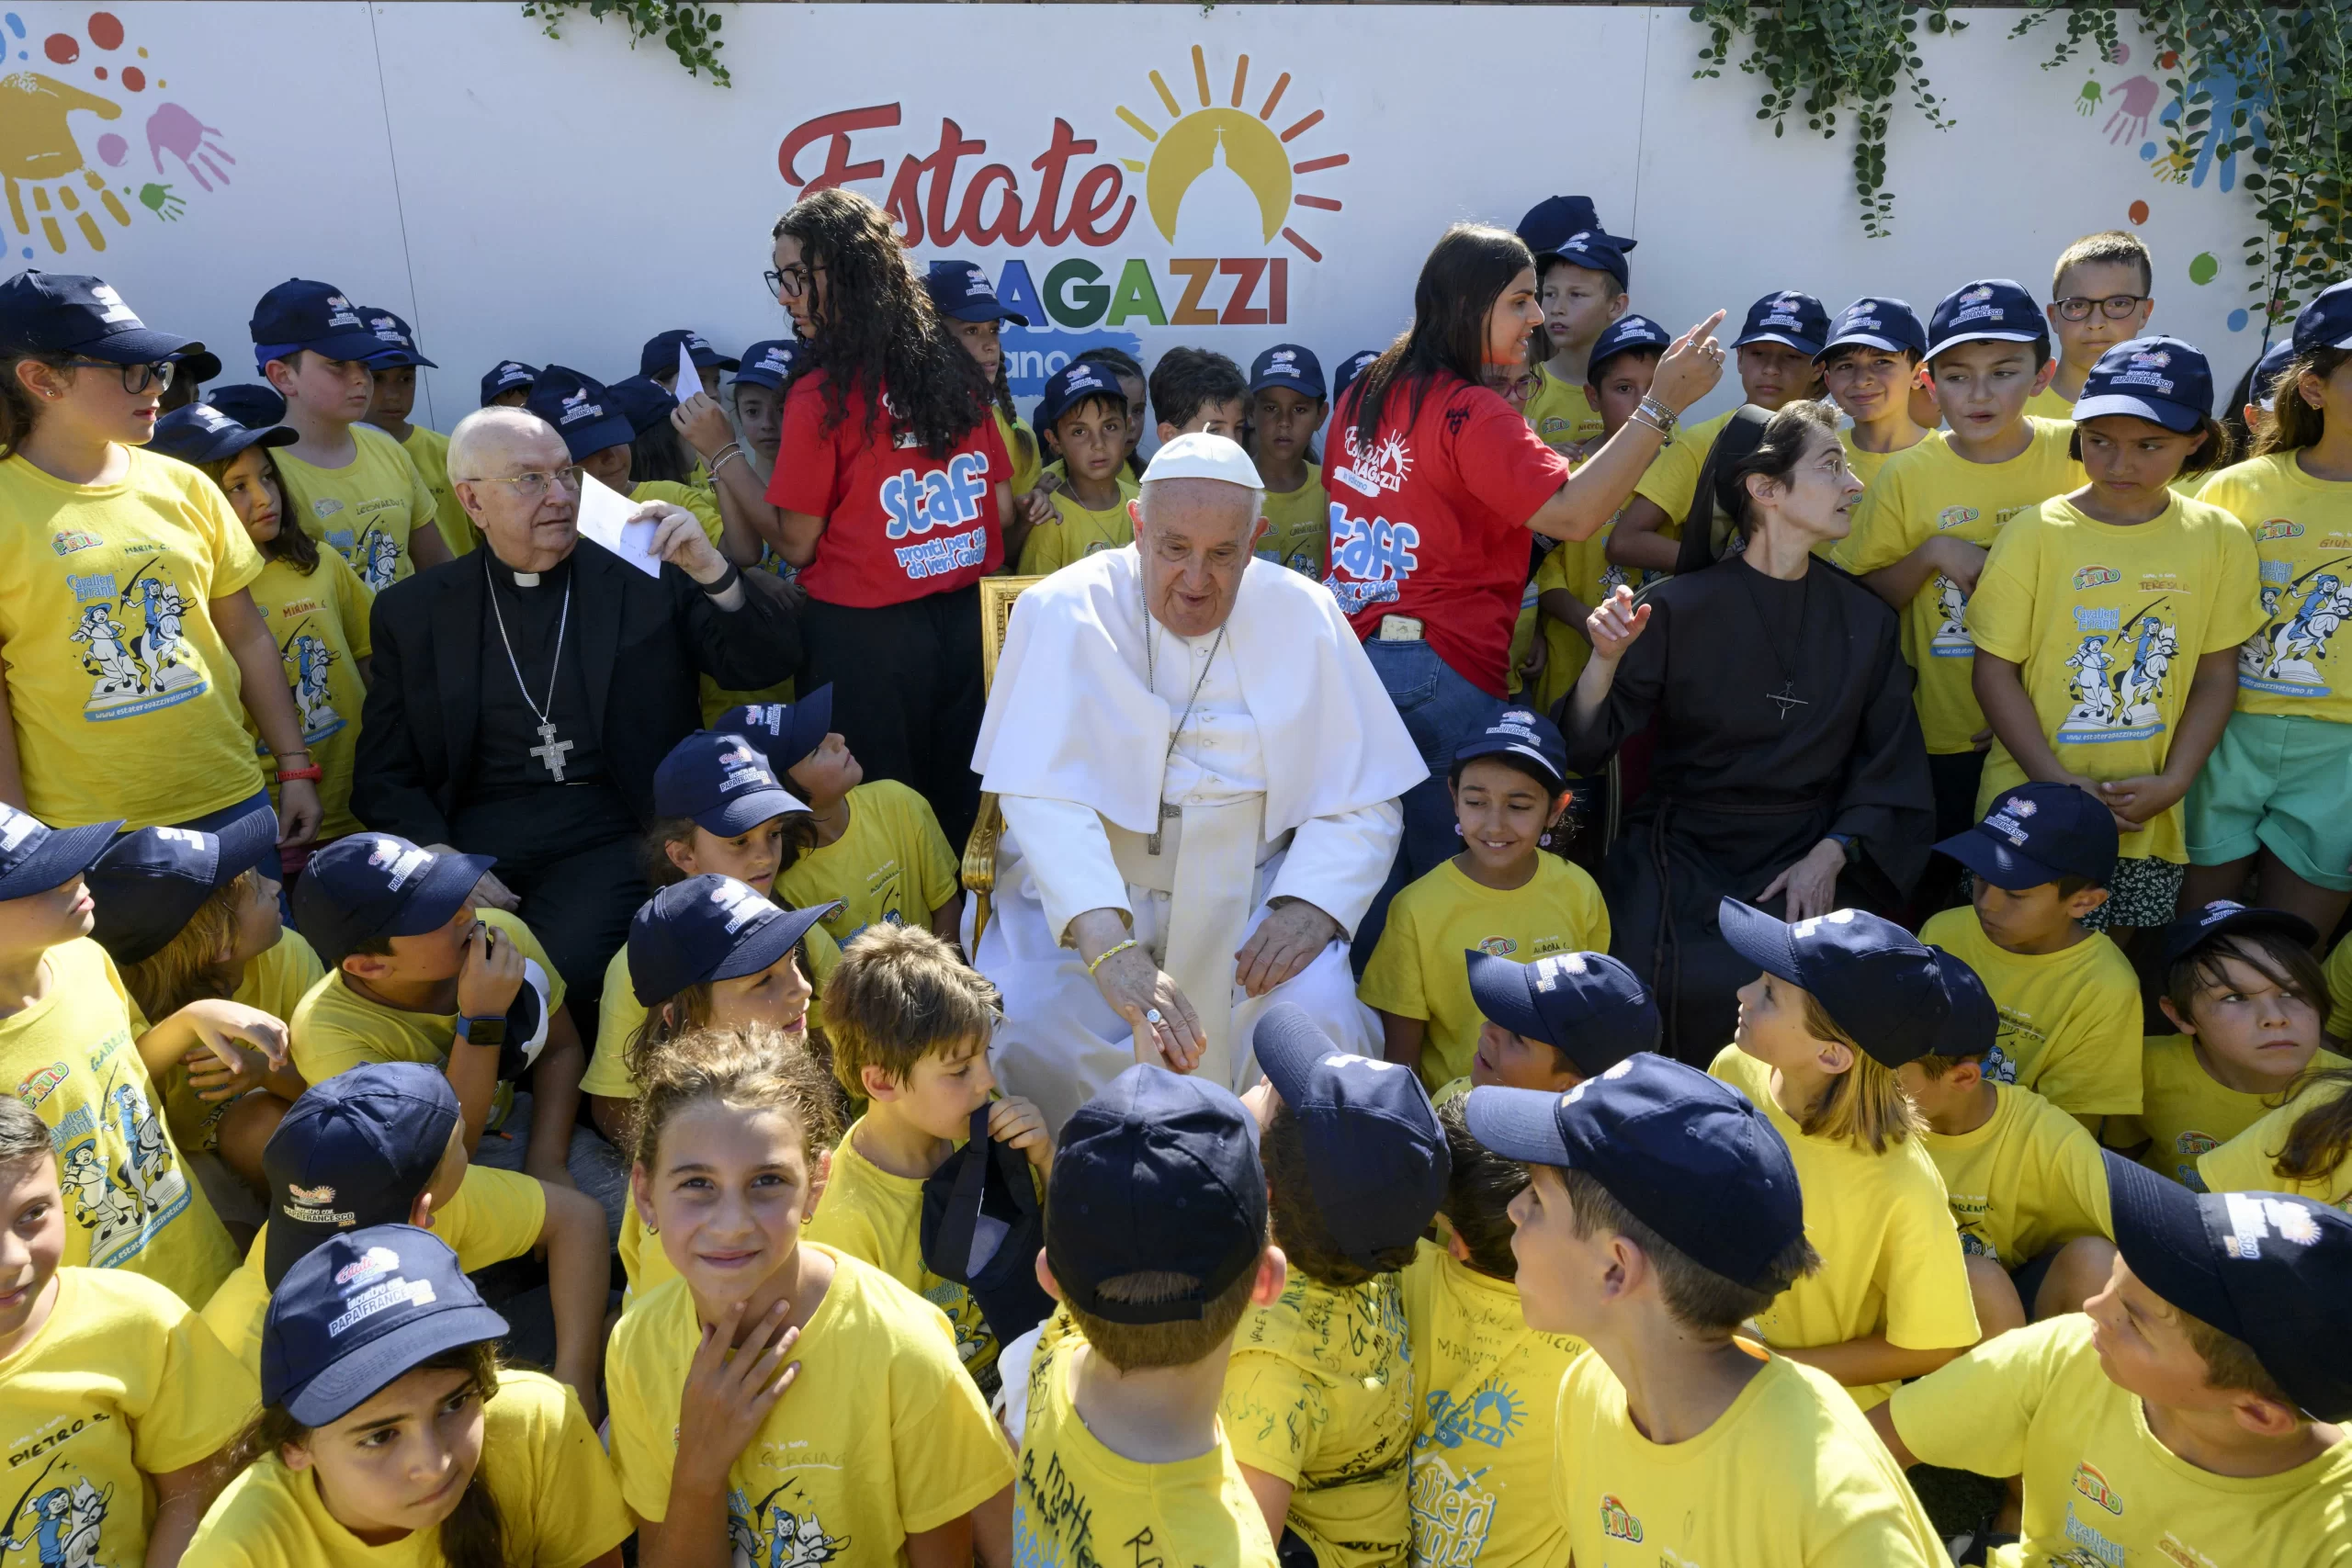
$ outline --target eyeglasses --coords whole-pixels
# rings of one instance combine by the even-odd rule
[[[794,264],[783,269],[768,269],[763,272],[763,280],[774,297],[779,299],[797,299],[808,292],[813,276],[829,270],[821,265],[813,267]]]
[[[169,360],[141,364],[130,364],[90,358],[77,357],[64,361],[68,367],[87,367],[119,371],[125,392],[136,395],[151,389],[168,389],[175,375],[176,362]]]
[[[476,477],[463,481],[473,483],[495,482],[512,485],[522,498],[535,500],[543,498],[551,487],[560,484],[568,491],[576,495],[582,491],[585,470],[582,466],[575,465],[552,472],[533,470],[514,476]]]
[[[2130,318],[2151,296],[2119,294],[2101,299],[2073,297],[2054,301],[2054,307],[2063,320],[2079,321],[2088,319],[2096,307],[2107,319],[2119,321]]]

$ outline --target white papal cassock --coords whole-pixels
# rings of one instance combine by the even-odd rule
[[[1135,1059],[1133,1033],[1103,999],[1066,935],[1074,916],[1105,906],[1129,912],[1135,937],[1180,985],[1201,1016],[1208,1045],[1199,1070],[1239,1090],[1256,1080],[1250,1035],[1258,1015],[1278,999],[1302,1006],[1343,1049],[1378,1054],[1377,1019],[1356,998],[1346,942],[1386,875],[1402,830],[1397,795],[1426,776],[1426,767],[1332,597],[1321,585],[1265,561],[1250,562],[1224,634],[1182,638],[1146,615],[1135,546],[1073,562],[1017,600],[973,761],[1004,813],[995,914],[973,957],[1002,994],[1004,1015],[991,1055],[1007,1089],[1035,1100],[1054,1127]],[[1256,999],[1235,985],[1235,954],[1277,897],[1302,899],[1334,918],[1343,931],[1305,971]],[[1159,854],[1148,852],[1155,824],[1163,834]]]

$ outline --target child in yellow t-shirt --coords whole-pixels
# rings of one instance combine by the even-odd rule
[[[1227,1373],[1220,1412],[1244,1475],[1277,1541],[1294,1534],[1324,1568],[1363,1568],[1402,1561],[1412,1539],[1408,1486],[1417,1393],[1399,1278],[1442,1199],[1449,1167],[1445,1136],[1421,1083],[1396,1065],[1340,1052],[1301,1010],[1284,1003],[1268,1010],[1253,1034],[1258,1062],[1267,1079],[1247,1098],[1260,1118],[1273,1237],[1292,1272],[1278,1300],[1246,1318]]]
[[[822,1561],[854,1548],[860,1561],[939,1562],[1007,1559],[1014,1464],[977,1388],[963,1372],[944,1315],[882,1271],[805,1236],[822,1179],[821,1156],[835,1130],[835,1091],[814,1057],[765,1032],[707,1029],[673,1039],[647,1068],[632,1179],[634,1205],[679,1276],[656,1289],[619,1321],[605,1359],[613,1461],[650,1558],[672,1530],[722,1555],[730,1539],[757,1562],[798,1553]]]
[[[2048,385],[2036,392],[2027,412],[2044,419],[2069,420],[2086,379],[2101,356],[2117,344],[2141,336],[2153,312],[2153,258],[2143,241],[2125,231],[2109,231],[2079,238],[2067,246],[2053,265],[2052,293],[2045,315],[2057,341],[2057,367]]]
[[[1134,539],[1134,523],[1127,507],[1140,491],[1124,473],[1127,413],[1125,395],[1108,369],[1082,360],[1069,365],[1047,380],[1036,411],[1037,424],[1058,451],[1064,465],[1064,483],[1051,494],[1051,513],[1028,533],[1019,553],[1019,570],[1023,575],[1043,575],[1099,550],[1119,548]]]
[[[1930,433],[1911,418],[1911,394],[1925,382],[1921,367],[1927,349],[1926,331],[1906,301],[1889,298],[1865,297],[1853,302],[1836,319],[1819,358],[1826,391],[1853,423],[1839,434],[1851,469],[1868,487],[1893,455],[1918,446]]]
[[[1955,954],[1981,979],[1998,1010],[2000,1032],[1982,1068],[1985,1078],[2036,1092],[2096,1132],[2103,1117],[2135,1114],[2141,1107],[2141,1008],[2138,980],[2130,962],[2109,938],[2088,930],[2084,921],[2104,905],[2118,855],[2113,815],[2096,797],[2071,784],[2028,781],[1993,799],[1981,823],[1935,846],[1972,874],[1971,908],[1941,910],[1921,926],[1920,940]]]
[[[2030,295],[2013,282],[1994,279],[1971,282],[1943,298],[1933,313],[1926,364],[1949,426],[1886,460],[1854,509],[1850,533],[1831,557],[1894,607],[1902,617],[1905,652],[1916,671],[1915,697],[1930,765],[1939,839],[1958,834],[1976,818],[1987,733],[1970,680],[1975,650],[1964,615],[1993,542],[2011,519],[2082,483],[2082,468],[2069,454],[2067,425],[2028,418],[2025,404],[2051,374],[2047,330]]]
[[[2172,481],[2204,467],[2227,441],[2211,415],[2211,371],[2199,351],[2175,339],[2148,337],[2109,350],[2085,386],[2072,441],[2091,479],[2082,490],[2047,501],[2000,531],[1966,611],[1967,629],[1977,649],[1973,686],[1996,737],[1980,785],[1980,805],[2027,778],[2075,784],[2098,795],[2115,815],[2122,840],[2109,901],[2093,915],[2093,923],[2124,930],[2169,921],[2181,886],[2187,854],[2179,804],[2224,728],[2235,693],[2238,649],[2262,623],[2256,550],[2243,525],[2218,507],[2177,495]]]
[[[1207,349],[1179,346],[1164,351],[1152,367],[1148,379],[1149,403],[1159,442],[1163,445],[1181,434],[1205,432],[1240,440],[1248,415],[1249,386],[1233,359]]]
[[[1249,1112],[1222,1087],[1148,1064],[1130,1066],[1065,1123],[1048,1194],[1038,1281],[1065,1305],[1048,1324],[1029,1367],[1012,1526],[1013,1561],[1029,1564],[1109,1562],[1117,1543],[1148,1542],[1157,1561],[1274,1568],[1274,1541],[1239,1468],[1216,1404],[1243,1315],[1275,1303],[1286,1282],[1284,1258],[1268,1246],[1267,1187]]]
[[[1864,1409],[1882,1402],[1897,1383],[1944,1364],[1980,1338],[1965,1260],[1939,1174],[1918,1135],[1924,1123],[1895,1079],[1895,1068],[1932,1050],[1952,1009],[1944,962],[1901,928],[1869,913],[1844,909],[1791,925],[1726,897],[1718,917],[1726,942],[1763,972],[1740,992],[1736,1039],[1717,1056],[1710,1071],[1747,1095],[1787,1143],[1804,1191],[1805,1233],[1823,1261],[1820,1271],[1798,1281],[1754,1320],[1766,1346],[1835,1377]]]
[[[2335,929],[2352,898],[2352,772],[2342,764],[2352,747],[2352,657],[2335,662],[2335,638],[2352,610],[2352,288],[2337,284],[2306,306],[2289,345],[2294,356],[2278,375],[2276,410],[2254,458],[2208,477],[2197,496],[2235,515],[2254,540],[2264,622],[2237,654],[2235,711],[2186,799],[2187,908],[2244,894],[2249,874],[2257,874],[2260,901],[2298,913],[2324,931]]]
[[[1528,964],[1552,954],[1605,951],[1610,942],[1609,916],[1598,886],[1582,868],[1546,850],[1567,805],[1564,742],[1552,722],[1529,709],[1510,709],[1457,751],[1449,779],[1463,851],[1397,893],[1363,976],[1358,995],[1382,1016],[1385,1060],[1414,1066],[1432,1090],[1471,1071],[1483,1021],[1460,955],[1472,950]]]
[[[1312,446],[1329,409],[1322,367],[1316,355],[1303,345],[1282,343],[1263,352],[1252,362],[1249,389],[1251,400],[1247,446],[1263,482],[1264,528],[1252,547],[1256,556],[1320,581],[1327,573],[1330,527],[1328,499]]]
[[[287,401],[285,423],[299,437],[276,454],[289,506],[306,530],[335,548],[372,592],[452,557],[435,524],[438,504],[424,476],[394,436],[364,422],[372,398],[371,359],[403,346],[391,328],[373,329],[343,294],[325,283],[294,278],[268,290],[257,304],[250,324],[259,372]]]
[[[390,434],[404,448],[435,500],[435,525],[453,558],[471,552],[479,541],[475,529],[457,498],[447,470],[447,435],[410,421],[416,397],[417,367],[438,367],[423,355],[411,326],[399,315],[379,307],[362,307],[360,313],[369,328],[380,334],[389,329],[399,345],[368,359],[374,383],[365,422]]]
[[[1546,355],[1535,367],[1535,385],[1522,411],[1536,434],[1556,449],[1577,457],[1605,437],[1602,414],[1589,394],[1591,357],[1600,339],[1628,310],[1629,253],[1636,242],[1605,233],[1586,197],[1552,197],[1523,217],[1519,230],[1534,251]]]
[[[1401,1278],[1416,1389],[1415,1430],[1408,1485],[1414,1564],[1478,1563],[1483,1568],[1549,1568],[1567,1561],[1566,1533],[1553,1499],[1557,1390],[1570,1364],[1586,1348],[1574,1337],[1530,1328],[1517,1287],[1510,1208],[1529,1183],[1524,1168],[1487,1149],[1469,1134],[1464,1102],[1459,1096],[1437,1108],[1450,1153],[1441,1242],[1421,1241]]]
[[[211,1465],[235,1435],[254,1397],[254,1381],[183,1301],[160,1284],[119,1271],[64,1266],[71,1226],[51,1129],[32,1109],[12,1095],[0,1099],[0,1216],[6,1223],[6,1295],[0,1297],[0,1416],[12,1435],[16,1503],[0,1531],[0,1551],[26,1564],[173,1562],[201,1517],[211,1490]]]
[[[2280,1191],[2306,1197],[2352,1213],[2352,1070],[2339,1069],[2308,1073],[2287,1090],[2283,1102],[2227,1143],[2198,1157],[2197,1169],[2201,1189],[2211,1192]]]
[[[2226,1561],[2254,1568],[2296,1568],[2352,1554],[2352,1523],[2342,1504],[2352,1481],[2352,1449],[2341,1426],[2352,1415],[2352,1219],[2303,1200],[2275,1194],[2199,1195],[2110,1155],[2109,1170],[2119,1256],[2106,1286],[2084,1309],[2001,1337],[1899,1392],[1871,1417],[1898,1464],[1921,1462],[2022,1479],[2022,1539],[1998,1560],[2017,1562],[2188,1563]]]
[[[1470,1086],[1497,1086],[1564,1092],[1637,1052],[1656,1050],[1662,1025],[1655,1002],[1629,968],[1610,955],[1593,951],[1548,955],[1524,964],[1482,952],[1464,952],[1468,987],[1482,1021],[1467,1081]],[[1445,1087],[1458,1093],[1462,1079]]]
[[[1566,1530],[1564,1546],[1543,1562],[1622,1562],[1630,1541],[1647,1561],[1788,1568],[1835,1561],[1924,1568],[1948,1562],[1926,1514],[1849,1397],[1820,1370],[1764,1351],[1738,1331],[1823,1263],[1807,1239],[1812,1209],[1785,1141],[1754,1102],[1682,1064],[1643,1053],[1566,1096],[1496,1087],[1473,1089],[1465,1103],[1468,1131],[1492,1152],[1525,1165],[1530,1181],[1511,1205],[1518,1296],[1532,1331],[1579,1337],[1592,1348],[1570,1364],[1554,1396],[1555,1507]],[[1698,1499],[1736,1497],[1741,1506],[1702,1506]]]
[[[2310,949],[2316,934],[2297,915],[2217,900],[2165,929],[2160,1007],[2179,1033],[2150,1036],[2145,1042],[2143,1105],[2139,1117],[2109,1122],[2102,1141],[2162,1175],[2200,1190],[2198,1160],[2260,1121],[2306,1073],[2352,1067],[2352,1061],[2321,1048],[2324,977]]]
[[[808,1237],[885,1272],[945,1313],[956,1332],[957,1353],[984,1394],[994,1393],[998,1341],[967,1287],[933,1272],[921,1247],[925,1182],[974,1132],[976,1114],[985,1109],[988,1137],[1025,1154],[1040,1180],[1050,1173],[1053,1145],[1041,1111],[1024,1098],[998,1098],[986,1054],[999,1006],[994,987],[962,963],[953,948],[927,931],[882,926],[854,942],[832,976],[827,1017],[834,1077],[846,1093],[867,1103],[834,1152],[823,1205],[808,1227]]]
[[[865,928],[878,922],[923,926],[949,941],[956,941],[964,900],[957,860],[925,798],[897,781],[864,782],[863,769],[839,733],[831,729],[831,687],[827,684],[793,704],[766,704],[730,710],[715,728],[748,737],[807,804],[816,828],[813,845],[777,876],[774,893],[792,907],[805,908],[839,900],[842,908],[825,917],[824,929],[843,949]]]
[[[506,1320],[486,1305],[449,1247],[428,1231],[404,1224],[381,1224],[334,1235],[289,1267],[271,1302],[264,1327],[262,1407],[230,1457],[231,1479],[181,1559],[185,1568],[344,1568],[379,1560],[389,1545],[426,1562],[537,1563],[616,1568],[633,1526],[591,1421],[571,1390],[538,1373],[501,1367],[497,1342],[509,1332]]]

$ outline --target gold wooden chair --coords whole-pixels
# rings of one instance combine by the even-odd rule
[[[981,793],[978,812],[963,853],[960,872],[962,886],[974,897],[974,952],[991,916],[992,896],[997,877],[997,852],[1003,822],[995,794]],[[1043,580],[1041,576],[991,576],[980,580],[981,649],[984,692],[992,685],[1014,602],[1025,589]]]

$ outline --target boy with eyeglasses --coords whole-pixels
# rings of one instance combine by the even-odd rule
[[[2142,335],[2153,312],[2153,259],[2146,244],[2135,235],[2122,231],[2108,231],[2079,238],[2063,252],[2054,267],[2052,295],[2045,312],[2057,342],[2060,364],[2049,385],[2028,400],[2026,413],[2044,418],[2068,419],[2087,376],[2107,349]]]

